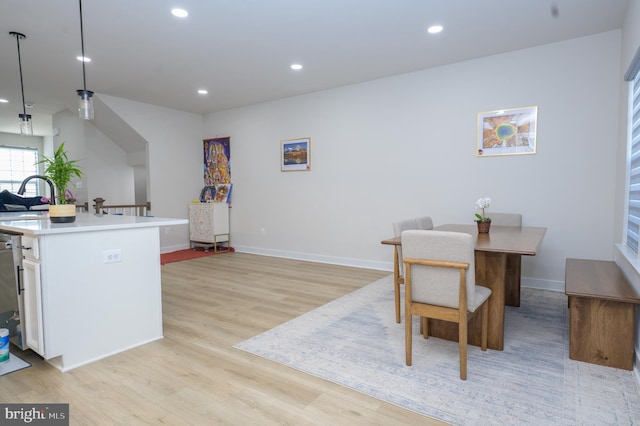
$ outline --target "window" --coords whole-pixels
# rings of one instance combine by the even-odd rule
[[[627,221],[627,245],[638,254],[638,248],[640,229],[640,72],[636,72],[631,86],[630,105],[630,147],[629,170],[629,187],[628,198]]]
[[[29,176],[38,174],[38,168],[37,164],[38,158],[38,153],[37,149],[33,148],[9,147],[3,146],[0,149],[0,191],[5,190],[17,194],[22,181]],[[28,197],[32,197],[40,195],[38,184],[39,180],[35,179],[29,182],[23,195]]]

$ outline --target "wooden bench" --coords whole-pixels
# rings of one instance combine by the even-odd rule
[[[634,350],[634,304],[640,304],[640,297],[624,276],[614,261],[575,259],[566,259],[565,292],[569,299],[570,319],[569,323],[570,359],[629,370],[633,370]]]

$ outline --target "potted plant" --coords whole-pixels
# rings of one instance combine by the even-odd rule
[[[67,188],[72,178],[75,177],[81,178],[83,173],[77,165],[78,160],[69,160],[67,152],[64,149],[64,143],[61,143],[55,152],[52,158],[44,157],[45,158],[37,163],[45,165],[44,175],[52,181],[55,188],[57,204],[50,205],[49,210],[49,214],[51,222],[56,223],[67,223],[74,222],[76,217],[76,206],[72,202],[76,200],[69,200],[71,203],[67,203],[66,194]]]
[[[490,228],[491,223],[491,219],[485,215],[485,208],[488,208],[490,205],[492,199],[485,197],[477,200],[476,207],[482,210],[482,214],[475,213],[475,215],[479,233],[488,233]]]

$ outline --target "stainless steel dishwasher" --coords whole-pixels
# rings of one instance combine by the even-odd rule
[[[4,231],[0,234],[0,328],[5,328],[9,329],[10,341],[17,347],[23,350],[27,350],[26,341],[20,319],[20,313],[24,311],[24,300],[23,291],[21,283],[22,275],[22,265],[21,236],[18,234],[11,234]]]

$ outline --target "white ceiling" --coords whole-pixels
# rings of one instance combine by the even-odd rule
[[[87,88],[96,92],[196,113],[207,113],[326,89],[611,30],[621,27],[629,0],[108,0],[83,0],[85,54],[93,60],[86,65]],[[23,32],[28,38],[20,41],[26,101],[36,104],[31,110],[36,134],[50,134],[51,114],[66,108],[77,110],[76,89],[82,89],[82,65],[75,58],[80,55],[79,0],[0,0],[0,97],[11,101],[0,105],[0,131],[18,133],[17,114],[22,111],[16,41],[9,31]],[[186,19],[174,18],[169,10],[178,5],[191,13]],[[446,29],[439,35],[427,35],[426,27],[433,24],[442,24]],[[289,67],[294,61],[305,65],[302,71],[292,71]],[[210,93],[204,96],[196,94],[198,88],[206,88]],[[558,12],[555,18],[551,12],[555,6]]]

